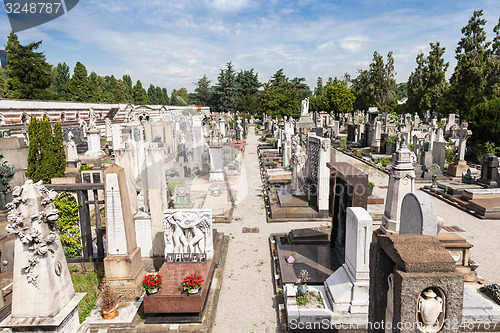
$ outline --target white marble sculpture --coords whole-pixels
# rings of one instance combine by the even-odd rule
[[[294,195],[304,195],[303,189],[305,182],[305,167],[308,156],[303,150],[300,144],[300,140],[298,136],[294,136],[292,139],[292,156],[291,160],[292,168],[292,190]]]
[[[89,110],[89,129],[96,129],[96,117],[95,110],[91,107]]]
[[[308,97],[303,100],[302,99],[301,106],[301,116],[303,116],[308,115],[309,109],[309,97]]]
[[[171,209],[164,212],[164,218],[163,222],[164,228],[165,250],[165,257],[170,253],[206,253],[208,259],[213,258],[212,214],[210,209],[196,209],[188,210],[184,209],[180,210],[175,209]]]

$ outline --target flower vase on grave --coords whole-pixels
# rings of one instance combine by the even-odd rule
[[[303,284],[299,284],[297,287],[297,294],[302,296],[306,294],[307,292],[307,284],[305,283]]]

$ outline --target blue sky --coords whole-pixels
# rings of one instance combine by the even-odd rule
[[[347,72],[354,78],[358,69],[366,69],[371,61],[374,50],[385,56],[390,51],[394,52],[397,82],[405,82],[416,66],[415,59],[419,50],[428,51],[430,42],[438,41],[446,48],[445,59],[450,62],[449,77],[455,65],[455,47],[462,36],[461,31],[475,10],[483,9],[487,33],[491,41],[492,31],[500,16],[500,4],[498,0],[465,1],[459,0],[412,1],[408,0],[356,0],[320,1],[308,0],[292,1],[270,0],[154,0],[145,1],[129,0],[80,0],[79,4],[65,15],[43,25],[17,33],[22,43],[43,40],[41,48],[50,63],[66,62],[72,69],[77,61],[83,62],[89,72],[94,71],[100,75],[131,75],[133,81],[140,80],[146,88],[150,83],[167,88],[169,93],[184,86],[192,93],[198,80],[206,73],[212,84],[217,83],[217,75],[228,61],[232,61],[236,71],[254,69],[263,83],[282,67],[287,77],[305,77],[308,85],[313,89],[318,76],[325,78],[339,76]],[[0,44],[4,45],[11,30],[5,10],[0,9]]]

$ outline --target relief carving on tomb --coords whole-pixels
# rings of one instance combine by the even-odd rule
[[[417,319],[419,332],[431,333],[440,331],[444,323],[445,311],[445,299],[444,294],[438,287],[428,287],[419,295],[417,303]]]
[[[163,223],[164,227],[165,249],[165,257],[169,253],[206,253],[209,260],[213,255],[212,216],[211,211],[199,209],[187,210],[183,209],[181,210],[171,209],[164,212],[164,216]]]

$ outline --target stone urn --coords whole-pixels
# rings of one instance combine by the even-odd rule
[[[418,312],[420,315],[421,322],[420,331],[425,332],[438,332],[442,324],[443,323],[438,322],[440,315],[444,310],[444,304],[443,299],[436,294],[431,288],[425,290],[419,298],[418,303]]]
[[[297,294],[301,296],[305,295],[307,292],[307,284],[303,283],[304,284],[300,283],[302,284],[298,284],[297,289]]]

